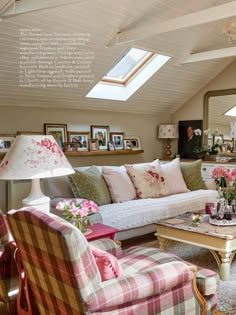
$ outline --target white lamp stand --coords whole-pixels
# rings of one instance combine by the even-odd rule
[[[34,178],[36,179],[32,179],[32,181],[31,190],[29,194],[26,198],[22,200],[23,206],[28,207],[28,206],[37,207],[37,209],[42,210],[46,212],[50,212],[50,198],[44,195],[41,189],[40,180],[40,178]]]

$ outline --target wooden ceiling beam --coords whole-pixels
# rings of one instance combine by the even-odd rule
[[[231,2],[221,5],[213,7],[181,16],[158,23],[153,23],[146,25],[142,26],[138,26],[125,30],[118,32],[111,38],[107,44],[107,47],[123,44],[129,42],[135,41],[150,37],[154,35],[168,32],[190,27],[199,25],[231,17],[236,15],[236,1],[231,1]]]
[[[12,5],[1,15],[1,19],[4,19],[9,18],[14,16],[31,12],[61,6],[86,1],[84,0],[39,0],[19,0],[21,1],[17,1]]]
[[[202,61],[217,59],[222,58],[231,57],[235,57],[236,55],[236,46],[232,47],[214,50],[203,52],[196,53],[192,54],[180,63],[183,64],[192,63]]]

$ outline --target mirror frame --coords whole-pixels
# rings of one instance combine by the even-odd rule
[[[204,98],[203,117],[203,128],[204,130],[208,129],[209,107],[209,98],[215,96],[220,96],[225,95],[236,94],[236,88],[231,88],[233,89],[225,89],[219,90],[207,91],[209,92],[205,93]]]

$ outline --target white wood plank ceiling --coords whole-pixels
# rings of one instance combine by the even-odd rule
[[[232,17],[222,18],[210,22],[152,35],[134,41],[112,46],[108,48],[106,46],[113,35],[119,31],[140,30],[151,25],[155,28],[159,23],[213,7],[229,3],[236,4],[236,1],[212,0],[187,1],[183,0],[118,0],[76,0],[66,5],[43,9],[36,7],[37,11],[9,16],[5,12],[0,23],[0,106],[47,107],[126,112],[131,112],[147,114],[172,114],[233,61],[235,57],[226,57],[183,64],[187,57],[194,53],[223,49],[232,47],[222,30],[224,25]],[[20,29],[31,29],[38,28],[46,32],[63,32],[67,33],[76,32],[92,34],[90,40],[86,45],[85,49],[94,53],[95,59],[91,67],[94,78],[94,83],[80,83],[77,88],[24,88],[19,86],[19,43]],[[168,63],[150,79],[147,83],[125,102],[85,98],[87,93],[93,86],[121,56],[130,47],[141,48],[168,55],[172,57]],[[27,6],[30,0],[20,0],[22,13],[24,1]],[[46,0],[47,4],[55,5],[55,1]],[[66,1],[59,1],[61,5]],[[236,16],[236,12],[229,14]]]

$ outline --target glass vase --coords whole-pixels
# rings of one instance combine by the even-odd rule
[[[87,230],[88,222],[87,217],[80,217],[82,218],[72,219],[72,224],[76,226],[82,233],[85,233]]]

